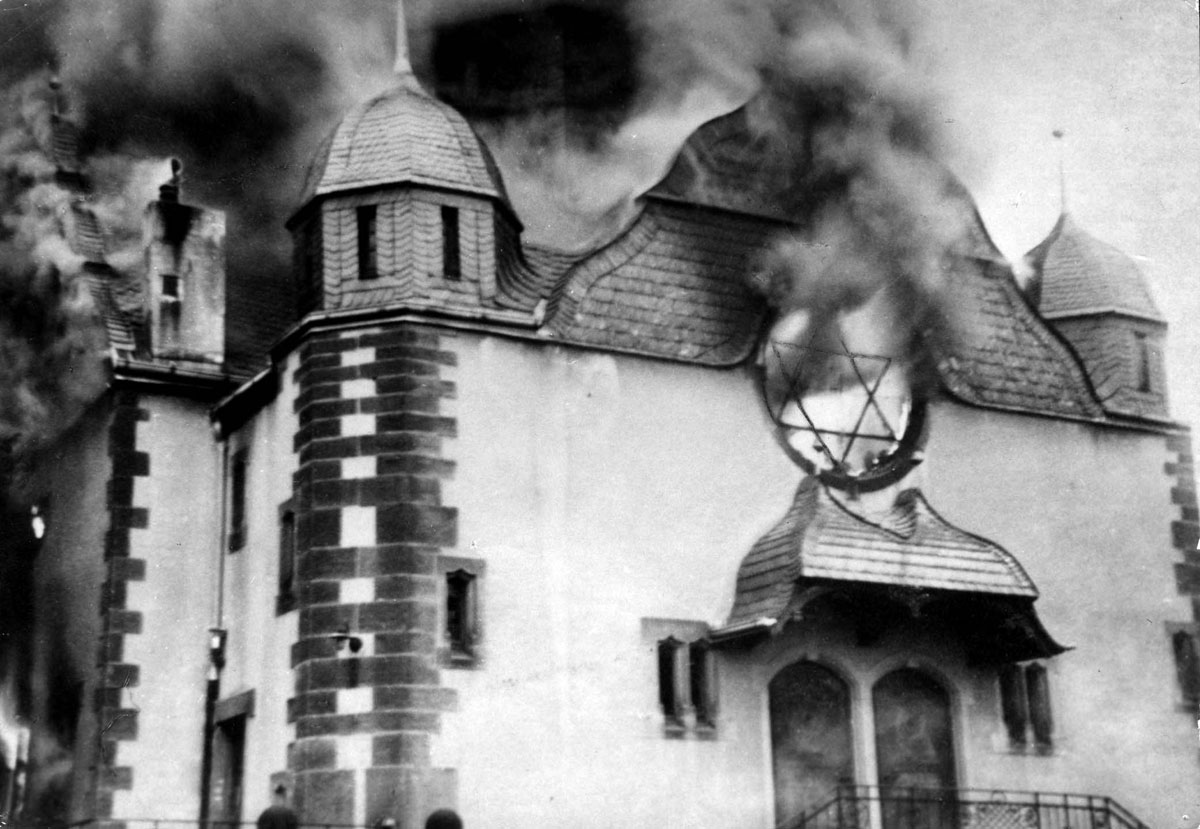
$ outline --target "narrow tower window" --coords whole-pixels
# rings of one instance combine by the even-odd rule
[[[452,658],[469,658],[474,656],[475,602],[475,576],[462,569],[446,574],[446,635]]]
[[[228,544],[230,552],[238,551],[244,545],[245,539],[246,504],[247,462],[247,453],[245,449],[240,449],[232,455],[230,470],[230,520]]]
[[[279,526],[279,569],[276,614],[283,614],[293,609],[296,605],[295,580],[297,545],[296,540],[296,515],[289,502],[281,508]]]
[[[356,214],[357,220],[358,264],[359,279],[364,280],[376,279],[378,275],[377,264],[377,213],[375,205],[365,205],[357,208]]]
[[[1135,339],[1137,348],[1138,370],[1138,380],[1137,391],[1142,392],[1150,392],[1152,387],[1151,382],[1151,362],[1150,347],[1147,337],[1144,333],[1136,332]]]
[[[179,298],[180,294],[179,291],[180,281],[178,275],[168,274],[161,275],[162,294],[164,297]]]
[[[461,265],[459,227],[459,212],[458,208],[447,206],[441,206],[441,216],[443,239],[443,274],[448,279],[457,280],[461,278]]]

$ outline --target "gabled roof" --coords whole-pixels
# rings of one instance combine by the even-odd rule
[[[639,218],[624,235],[573,267],[551,292],[544,331],[565,341],[711,365],[726,365],[743,361],[751,353],[766,315],[766,306],[749,287],[748,279],[776,225],[725,212],[704,209],[648,199]]]
[[[308,172],[299,207],[303,207],[315,197],[350,190],[403,183],[453,189],[508,202],[497,167],[488,150],[462,115],[426,92],[410,74],[394,88],[353,108],[322,144]]]
[[[939,349],[938,371],[944,388],[955,398],[976,406],[1101,421],[1105,414],[1093,391],[1084,370],[1065,342],[1033,311],[1006,264],[970,257],[957,257],[952,263],[953,272],[946,281],[946,306],[955,310],[946,343]]]
[[[891,512],[872,521],[849,510],[813,478],[803,479],[792,506],[783,519],[756,543],[739,568],[734,606],[729,621],[731,625],[762,617],[782,618],[798,579],[828,580],[921,589],[1036,597],[1037,589],[1016,559],[999,545],[955,527],[936,513],[916,488],[900,493]]]
[[[1046,239],[1025,255],[1035,272],[1032,291],[1040,313],[1048,319],[1111,313],[1125,314],[1158,322],[1166,322],[1154,301],[1145,277],[1131,258],[1115,248],[1095,238],[1082,229],[1068,213],[1064,212]]]

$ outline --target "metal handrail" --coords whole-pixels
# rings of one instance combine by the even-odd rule
[[[828,800],[800,815],[780,823],[775,829],[870,829],[872,812],[876,810],[882,829],[1077,829],[1148,829],[1147,825],[1110,797],[1077,793],[1053,793],[1015,790],[851,785],[840,785]]]

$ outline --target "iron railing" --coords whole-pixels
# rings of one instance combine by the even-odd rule
[[[841,786],[829,801],[803,815],[780,824],[777,829],[947,829],[1149,829],[1146,825],[1111,798],[1092,795],[990,790],[862,786]]]

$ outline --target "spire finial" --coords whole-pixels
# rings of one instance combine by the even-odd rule
[[[1058,143],[1059,151],[1059,156],[1058,160],[1060,184],[1060,213],[1065,215],[1067,212],[1067,193],[1065,179],[1065,143],[1063,139],[1065,135],[1065,131],[1061,129],[1056,129],[1051,133]]]
[[[409,56],[409,49],[405,11],[405,0],[396,0],[397,12],[396,45],[396,56],[394,68],[395,74],[406,75],[412,74],[412,68]]]

